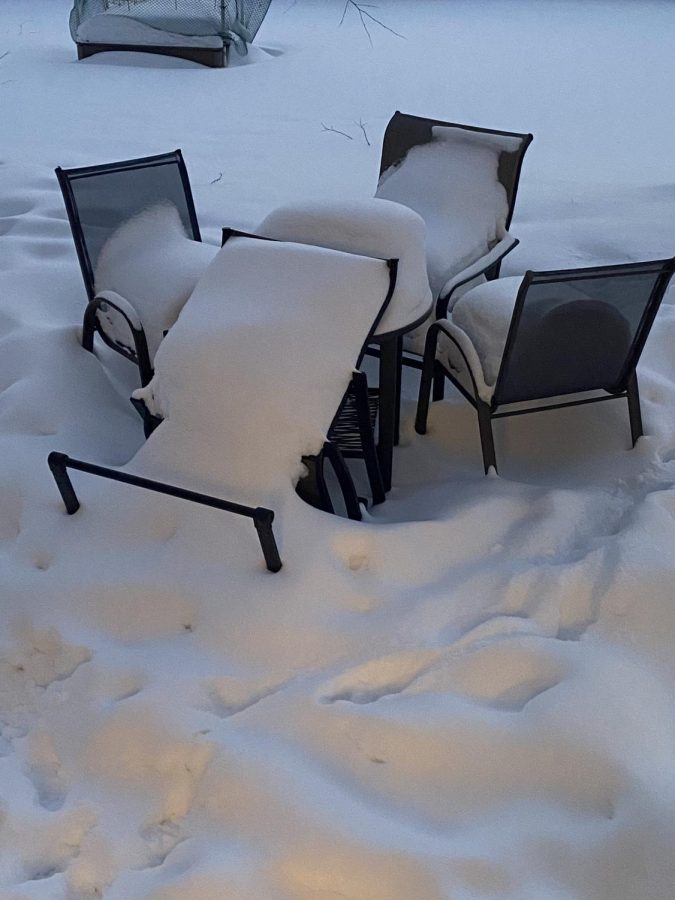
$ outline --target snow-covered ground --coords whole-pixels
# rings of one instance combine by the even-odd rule
[[[136,383],[134,369],[112,353],[86,354],[77,341],[85,295],[53,169],[184,149],[205,237],[216,243],[223,224],[252,229],[277,205],[295,200],[364,198],[375,190],[381,135],[394,110],[533,134],[511,231],[522,240],[503,272],[654,258],[675,254],[674,4],[668,2],[545,0],[384,0],[372,11],[403,38],[372,24],[372,47],[352,9],[341,28],[339,0],[275,0],[250,55],[227,70],[208,70],[180,61],[115,53],[77,63],[67,27],[68,0],[1,0],[0,13],[0,552],[0,893],[3,899],[220,900],[488,900],[668,900],[675,895],[675,554],[675,292],[666,297],[639,367],[646,435],[631,451],[626,408],[619,402],[512,419],[496,425],[500,478],[484,478],[473,411],[455,395],[433,407],[428,436],[413,433],[415,382],[410,378],[391,498],[362,524],[322,515],[289,494],[276,526],[284,567],[278,576],[265,572],[250,522],[75,474],[83,508],[67,518],[46,466],[47,451],[57,449],[107,465],[125,465],[143,443],[139,420],[127,400]]]

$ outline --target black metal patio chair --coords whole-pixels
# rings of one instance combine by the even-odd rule
[[[120,226],[141,211],[160,203],[169,203],[177,210],[186,233],[193,241],[202,241],[187,171],[180,149],[169,153],[107,164],[67,169],[59,167],[55,170],[63,196],[89,302],[84,315],[82,346],[93,353],[94,336],[97,332],[106,344],[138,366],[142,384],[147,384],[152,376],[152,363],[148,349],[148,342],[142,321],[126,298],[97,296],[95,282],[96,265],[106,241]],[[114,327],[113,317],[118,317],[127,325],[129,341],[120,338],[119,329]]]
[[[675,270],[675,258],[647,262],[543,272],[527,271],[523,278],[502,279],[478,286],[459,299],[449,316],[432,324],[427,335],[415,428],[420,435],[426,432],[432,380],[439,369],[477,410],[485,472],[497,466],[491,420],[508,416],[620,398],[627,398],[633,447],[643,432],[636,368],[666,288]],[[503,409],[508,405],[545,400],[543,405]],[[486,325],[494,311],[498,311],[492,330]],[[510,319],[504,312],[513,309]]]
[[[430,281],[436,304],[433,319],[445,318],[458,289],[480,278],[490,280],[498,277],[502,260],[520,243],[508,231],[513,214],[524,155],[533,139],[533,134],[494,130],[401,113],[397,111],[388,123],[383,140],[377,196],[409,205],[424,218],[427,225],[428,243],[444,244],[446,227],[461,227],[463,217],[470,213],[470,198],[459,194],[469,173],[462,171],[462,157],[456,154],[475,149],[466,155],[467,163],[477,167],[472,175],[486,187],[496,177],[503,190],[503,195],[494,206],[487,204],[483,221],[476,224],[485,227],[486,240],[477,242],[462,259],[453,258],[452,240],[447,241],[448,256],[439,261],[428,260]],[[442,190],[459,191],[450,217],[441,214],[444,210],[431,208],[423,196],[435,185],[427,183],[430,173]],[[426,325],[404,339],[403,364],[421,369]],[[405,165],[409,167],[412,161],[411,184],[404,186],[390,177]],[[432,160],[424,158],[432,146],[445,148],[449,166],[441,166],[442,153]],[[434,400],[443,397],[443,379],[439,374],[434,387]],[[477,158],[477,152],[483,152],[484,167]],[[492,161],[486,154],[490,151],[497,158]],[[413,180],[419,177],[419,189]],[[431,207],[439,201],[434,197]],[[417,177],[414,165],[420,170]]]

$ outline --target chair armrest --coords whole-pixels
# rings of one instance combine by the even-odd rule
[[[495,388],[486,384],[482,363],[474,346],[468,335],[448,318],[435,321],[430,329],[425,350],[425,363],[427,356],[433,355],[434,360],[451,373],[461,373],[463,369],[470,378],[474,400],[480,400],[490,405]],[[446,338],[445,347],[439,345],[439,339],[441,332]]]
[[[83,348],[93,353],[94,334],[96,330],[110,347],[138,365],[142,385],[146,385],[152,377],[153,369],[149,354],[146,335],[138,313],[126,299],[112,290],[105,290],[96,295],[88,304],[84,315],[82,341]],[[105,326],[105,313],[112,308],[125,322],[130,332],[133,343],[133,348],[127,345],[112,333],[107,333]]]
[[[455,290],[465,284],[484,274],[496,265],[519,244],[519,240],[515,238],[507,232],[503,238],[486,254],[448,280],[440,291],[436,306],[436,319],[442,319],[446,317],[451,306],[450,301]]]
[[[102,304],[106,304],[110,306],[123,316],[131,330],[143,331],[143,327],[139,316],[132,304],[119,294],[112,290],[104,290],[97,293],[92,303],[96,303],[98,310],[104,311]]]

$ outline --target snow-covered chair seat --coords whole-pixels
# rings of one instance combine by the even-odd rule
[[[404,114],[397,111],[388,124],[384,138],[376,197],[395,201],[410,207],[424,219],[427,228],[426,247],[428,278],[436,305],[435,312],[427,324],[406,337],[404,344],[406,350],[419,355],[423,353],[426,330],[433,319],[444,317],[464,286],[477,281],[498,277],[501,260],[519,243],[508,231],[513,213],[523,158],[533,135],[484,129]]]
[[[493,418],[619,397],[627,397],[633,444],[642,433],[639,395],[635,370],[661,299],[675,268],[675,259],[610,266],[545,272],[528,272],[523,276],[498,279],[473,288],[457,300],[448,315],[428,328],[416,423],[418,433],[425,434],[432,380],[439,374],[450,379],[477,411],[485,471],[496,464],[491,422]],[[503,406],[548,399],[543,406],[504,411]],[[562,401],[558,398],[601,391],[593,397]]]
[[[156,354],[154,379],[134,395],[162,424],[153,431],[140,453],[173,477],[189,474],[209,483],[227,487],[230,496],[277,504],[279,494],[294,486],[304,473],[303,457],[320,457],[333,421],[350,384],[354,368],[359,365],[365,345],[385,311],[395,286],[395,262],[296,243],[271,241],[249,236],[235,236],[228,238],[199,282]]]
[[[152,377],[152,360],[164,333],[173,323],[180,309],[219,248],[202,242],[187,172],[180,150],[162,155],[73,169],[56,169],[68,215],[89,302],[84,318],[82,344],[92,351],[95,332],[112,348],[137,364],[143,385]]]
[[[189,0],[144,0],[140,2],[124,0],[75,0],[70,17],[70,32],[78,48],[78,58],[85,58],[97,52],[113,50],[134,50],[182,57],[205,65],[221,67],[227,64],[227,47],[234,43],[240,51],[245,52],[247,44],[253,40],[269,8],[271,0],[240,0],[224,3]]]

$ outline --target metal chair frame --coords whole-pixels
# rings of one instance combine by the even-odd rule
[[[104,343],[137,365],[142,385],[146,385],[152,377],[153,371],[148,351],[146,336],[141,323],[140,329],[130,312],[108,297],[96,296],[94,280],[94,269],[87,244],[73,187],[75,181],[113,173],[166,166],[176,166],[182,186],[193,240],[202,241],[188,175],[181,149],[169,153],[99,165],[65,169],[57,167],[55,171],[63,197],[72,234],[89,302],[85,311],[83,320],[82,347],[93,353],[95,333],[99,334]],[[126,321],[133,343],[133,348],[121,344],[111,338],[102,326],[99,313],[106,313],[110,307]]]
[[[507,231],[512,220],[524,156],[533,138],[532,134],[491,129],[413,115],[396,111],[388,123],[383,139],[379,175],[401,162],[413,147],[431,142],[433,126],[440,126],[468,132],[521,139],[520,148],[513,153],[503,152],[500,157],[498,175],[507,195],[508,212],[505,224]],[[518,244],[519,240],[515,240],[496,257],[483,264],[479,260],[465,270],[466,274],[460,273],[448,292],[436,298],[435,319],[441,319],[446,316],[451,297],[459,287],[481,276],[490,281],[499,276],[502,261]],[[402,364],[421,371],[423,364],[422,359],[416,354],[403,350]],[[438,369],[434,383],[434,400],[443,399],[444,377]],[[379,349],[371,346],[368,350],[369,355],[379,356]],[[508,167],[505,157],[514,157],[512,165]]]
[[[608,266],[537,272],[527,270],[519,288],[493,395],[489,404],[480,398],[476,382],[465,353],[443,320],[437,321],[430,327],[426,341],[415,426],[417,434],[426,434],[430,396],[432,385],[439,372],[452,383],[477,411],[481,446],[486,475],[491,466],[497,470],[492,424],[495,419],[622,398],[627,400],[631,433],[632,447],[643,433],[643,428],[636,368],[659,307],[675,269],[675,257],[668,259]],[[635,331],[619,376],[614,384],[607,389],[592,384],[574,394],[603,390],[602,395],[515,409],[500,410],[500,406],[540,400],[561,395],[557,393],[546,393],[514,401],[509,399],[504,393],[516,339],[528,291],[531,285],[557,281],[561,282],[635,274],[660,270]],[[470,380],[472,393],[436,357],[438,339],[441,332],[451,341],[461,358]]]

